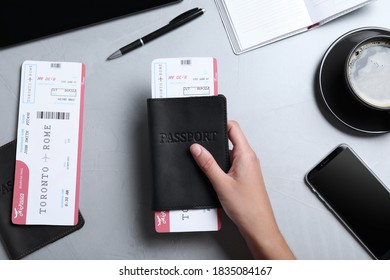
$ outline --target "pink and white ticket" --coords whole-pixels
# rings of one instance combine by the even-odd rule
[[[218,95],[218,81],[217,62],[215,58],[209,57],[193,57],[189,58],[163,58],[157,59],[152,62],[152,98],[162,98],[181,97]]]
[[[217,62],[215,58],[211,57],[192,57],[184,58],[163,58],[157,59],[152,62],[152,98],[164,98],[218,95],[218,79]],[[218,231],[221,227],[221,214],[222,212],[220,208],[214,208],[212,209],[190,209],[163,211],[156,211],[154,214],[156,232],[162,233],[167,232],[184,232],[207,231]]]
[[[80,180],[80,170],[82,135],[85,66],[81,63],[71,62],[25,61],[22,66],[21,77],[16,159],[12,219],[13,224],[46,225],[74,225],[78,223],[78,211]]]

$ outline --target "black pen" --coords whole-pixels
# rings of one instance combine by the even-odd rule
[[[205,10],[201,8],[194,8],[187,11],[178,16],[171,20],[168,24],[153,32],[121,48],[109,56],[106,60],[111,60],[120,57],[129,52],[144,45],[152,40],[165,34],[172,30],[177,28],[194,19],[198,17],[203,14]]]

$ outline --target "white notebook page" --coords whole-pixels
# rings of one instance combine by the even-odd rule
[[[304,1],[311,16],[313,22],[315,23],[323,21],[325,19],[348,10],[354,7],[358,7],[363,4],[371,1],[369,0],[304,0]]]
[[[241,49],[245,49],[301,29],[306,27],[312,24],[311,19],[306,9],[304,1],[300,0],[223,0],[233,25],[235,33],[238,39]]]

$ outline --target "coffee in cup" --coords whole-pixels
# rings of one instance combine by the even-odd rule
[[[371,108],[379,110],[390,110],[390,36],[381,35],[379,36],[371,37],[360,42],[350,53],[346,61],[345,71],[347,84],[352,94],[365,105]]]

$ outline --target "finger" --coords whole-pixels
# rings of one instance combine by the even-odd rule
[[[235,150],[246,150],[251,149],[251,148],[244,134],[239,125],[236,121],[229,121],[228,124],[228,134],[229,138],[233,145]]]
[[[197,164],[202,170],[208,178],[212,184],[212,185],[217,186],[221,185],[225,177],[227,176],[224,171],[220,168],[218,164],[208,150],[202,146],[198,144],[192,144],[190,147],[190,151],[195,160]]]

